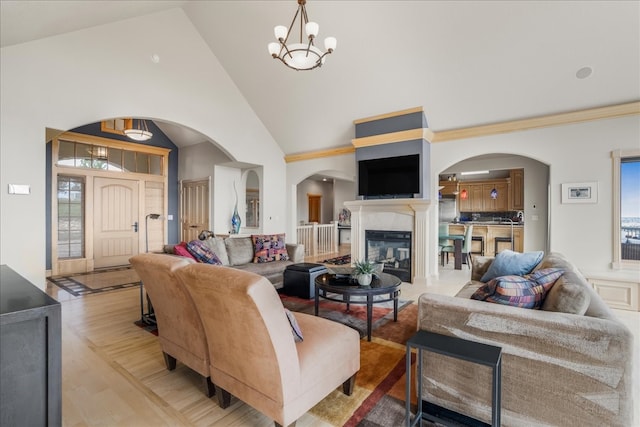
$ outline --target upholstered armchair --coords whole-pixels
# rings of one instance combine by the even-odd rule
[[[203,384],[206,396],[211,397],[214,393],[214,388],[209,376],[209,353],[207,347],[205,333],[191,297],[189,293],[176,278],[175,271],[194,262],[188,258],[159,254],[142,254],[132,257],[130,261],[143,283],[147,293],[153,304],[158,328],[158,335],[165,361],[168,370],[175,370],[177,359],[203,377]]]
[[[285,426],[292,424],[302,415],[342,384],[345,394],[350,395],[360,366],[360,336],[353,328],[322,318],[298,313],[294,314],[303,336],[303,341],[296,343],[288,317],[273,285],[265,278],[253,273],[215,265],[191,264],[176,271],[176,275],[192,296],[206,332],[209,354],[211,379],[215,385],[219,403],[223,408],[229,406],[231,394],[274,420],[276,425]]]

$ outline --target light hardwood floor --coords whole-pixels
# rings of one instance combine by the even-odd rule
[[[134,325],[134,321],[140,317],[139,289],[135,288],[81,297],[74,297],[54,285],[48,284],[47,292],[62,303],[62,318],[63,426],[74,426],[273,426],[273,421],[235,398],[227,410],[219,409],[215,399],[208,399],[201,390],[200,377],[179,363],[177,369],[171,372],[166,370],[159,344],[155,336]],[[402,286],[402,297],[415,300],[424,292],[454,295],[470,276],[469,271],[446,268],[441,271],[439,279],[427,288],[406,284]],[[619,316],[632,330],[636,336],[636,359],[640,352],[640,314],[615,310]],[[302,427],[331,425],[308,413],[299,419],[297,425]],[[640,396],[640,381],[636,381],[636,396]],[[636,360],[635,374],[640,370],[640,363]],[[636,420],[640,421],[640,415],[636,415]],[[307,259],[311,262],[320,260]]]

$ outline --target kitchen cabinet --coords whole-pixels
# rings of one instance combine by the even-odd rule
[[[511,197],[510,210],[524,210],[524,169],[519,169],[510,171],[511,187]]]
[[[506,182],[497,182],[495,183],[483,184],[482,189],[483,211],[486,212],[503,212],[508,210],[509,204],[509,184]],[[495,199],[491,198],[491,192],[495,189],[498,195]]]
[[[459,182],[457,181],[439,181],[439,186],[445,187],[440,190],[441,195],[456,195],[458,194],[458,190]]]
[[[510,179],[502,179],[504,180],[480,181],[474,182],[460,183],[460,193],[459,195],[461,212],[504,212],[509,210],[510,202]],[[494,188],[497,192],[497,199],[491,199],[491,192]]]

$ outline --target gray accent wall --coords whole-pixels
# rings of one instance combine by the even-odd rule
[[[360,123],[355,125],[355,137],[360,138],[383,134],[428,127],[426,118],[423,112],[416,112],[413,113]]]

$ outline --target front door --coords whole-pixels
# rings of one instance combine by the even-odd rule
[[[109,267],[129,264],[129,258],[139,253],[139,210],[138,181],[119,179],[100,178],[96,177],[94,181],[94,268],[100,268]]]
[[[194,181],[183,181],[181,186],[182,224],[182,241],[188,242],[197,239],[200,231],[209,229],[209,179]]]

